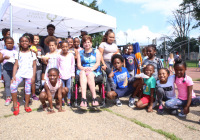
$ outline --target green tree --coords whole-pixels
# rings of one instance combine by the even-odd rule
[[[197,22],[193,27],[195,28],[200,27],[200,0],[183,0],[183,1],[180,6],[184,9],[188,9],[187,13],[188,12],[191,13],[194,18],[195,18]]]

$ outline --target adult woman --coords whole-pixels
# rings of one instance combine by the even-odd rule
[[[169,71],[173,73],[173,66],[175,61],[174,60],[173,53],[170,53],[168,60],[169,67]]]
[[[101,74],[100,65],[101,56],[99,51],[97,49],[93,49],[92,46],[92,39],[90,36],[86,35],[82,38],[84,50],[82,50],[78,53],[77,58],[77,64],[79,71],[78,69],[77,73],[80,77],[80,82],[82,95],[80,107],[84,109],[88,108],[87,107],[86,93],[87,85],[87,83],[89,87],[93,97],[92,100],[92,106],[98,106],[99,104],[96,97],[95,84],[95,80],[93,79]]]
[[[115,35],[112,29],[108,29],[103,37],[102,42],[99,47],[99,51],[101,52],[102,56],[101,61],[103,65],[102,68],[106,73],[108,75],[110,74],[112,66],[111,61],[111,57],[115,54],[119,53],[119,51],[117,45],[114,43],[115,39]],[[107,91],[110,91],[110,86],[108,84],[107,88]]]

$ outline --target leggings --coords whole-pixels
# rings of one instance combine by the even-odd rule
[[[71,99],[71,78],[65,80],[63,79],[61,79],[63,83],[63,87],[67,87],[69,91],[67,97],[69,99]]]
[[[12,78],[12,70],[3,70],[3,74],[5,85],[6,98],[10,96],[11,97],[10,83]]]
[[[170,99],[167,97],[165,92],[163,88],[159,87],[158,87],[156,92],[157,96],[157,100],[159,104],[160,105],[161,105],[163,100],[166,101]]]
[[[166,108],[173,109],[181,109],[185,106],[187,105],[187,100],[183,100],[176,98],[172,98],[174,99],[171,99],[167,101],[166,102],[165,104]],[[200,104],[200,96],[198,97],[192,98],[191,105],[191,106],[195,106]]]
[[[25,93],[29,95],[31,94],[31,78],[24,78],[17,76],[16,75],[16,79],[17,80],[13,81],[14,82],[10,85],[11,93],[16,93],[17,91],[17,89],[20,83],[24,80],[25,80]]]

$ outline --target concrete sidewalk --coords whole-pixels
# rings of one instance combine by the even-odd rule
[[[49,115],[41,110],[41,103],[38,101],[33,101],[30,106],[33,110],[33,112],[29,113],[24,112],[23,93],[22,88],[19,89],[20,95],[19,94],[20,108],[20,113],[17,117],[12,115],[13,105],[11,104],[8,106],[4,106],[5,101],[3,96],[4,92],[4,88],[0,88],[0,104],[1,108],[0,115],[0,139],[4,140],[5,139],[85,139],[89,140],[104,139],[173,139],[187,139],[198,140],[200,137],[200,125],[198,122],[200,118],[200,106],[196,107],[190,107],[190,113],[184,119],[164,113],[164,115],[158,115],[155,109],[153,113],[149,113],[144,109],[142,110],[132,109],[128,107],[128,98],[122,98],[123,107],[119,107],[115,106],[114,101],[107,101],[107,107],[99,111],[96,110],[82,111],[66,106],[64,107],[66,111],[61,113],[57,112]],[[187,74],[193,78],[197,79],[200,78],[200,72],[196,72],[192,69],[188,69]],[[200,86],[200,82],[196,81],[194,85],[194,91],[199,95]],[[91,97],[90,95],[89,101],[91,101]]]

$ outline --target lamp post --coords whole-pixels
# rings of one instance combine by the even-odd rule
[[[126,37],[126,45],[127,43],[127,39],[128,33],[126,32],[124,32],[124,34]]]
[[[150,37],[146,37],[148,38],[148,44],[149,46],[149,41]]]

